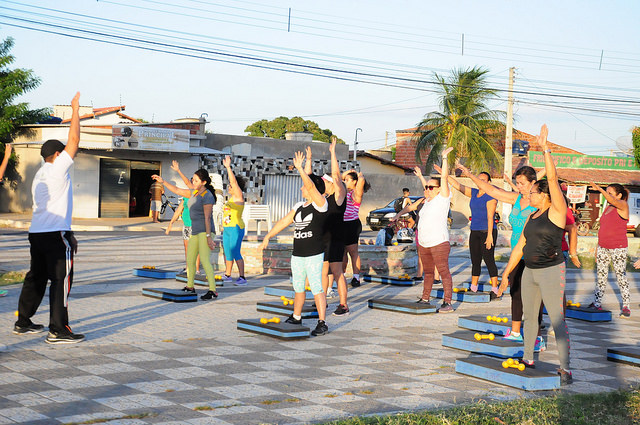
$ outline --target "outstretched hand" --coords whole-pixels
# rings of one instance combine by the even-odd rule
[[[173,160],[172,162],[171,169],[177,172],[181,171],[180,170],[179,166],[179,162],[177,160]]]
[[[225,168],[229,168],[231,164],[231,159],[229,155],[226,155],[223,160],[223,165]]]
[[[498,297],[502,296],[502,295],[507,288],[509,284],[509,275],[508,273],[504,273],[502,277],[501,283],[498,289],[497,297],[498,295]]]
[[[12,146],[10,143],[6,143],[5,146],[4,158],[6,159],[10,157],[12,150]]]
[[[547,139],[548,135],[548,128],[546,124],[543,124],[541,128],[540,133],[537,137],[537,141],[539,145],[543,148],[543,152],[549,148]]]
[[[71,102],[72,109],[73,111],[77,111],[79,108],[79,104],[80,92],[77,92],[73,98]]]
[[[334,136],[332,136],[331,141],[329,148],[329,150],[331,154],[335,154],[336,142],[336,137]]]
[[[640,259],[639,259],[633,264],[634,268],[639,269],[640,267]]]
[[[598,191],[602,190],[601,189],[599,185],[592,181],[589,183],[592,189]]]
[[[155,174],[151,176],[152,179],[162,184],[163,182],[164,184],[164,180],[158,175]]]
[[[442,158],[445,159],[451,151],[453,151],[454,148],[453,147],[449,147],[443,151],[442,154]]]
[[[419,166],[415,166],[413,172],[415,176],[419,177],[423,175],[422,172],[421,168]]]
[[[456,162],[456,168],[461,170],[462,174],[466,177],[470,176],[471,174],[468,168],[467,168],[459,162]]]
[[[307,146],[305,150],[307,160],[311,160],[312,156],[312,152],[310,146]]]
[[[301,169],[303,165],[305,158],[305,156],[303,152],[299,151],[295,153],[293,160],[294,167],[297,169]]]
[[[433,166],[436,171],[441,174],[442,172],[442,171],[441,167],[436,164],[433,165]]]

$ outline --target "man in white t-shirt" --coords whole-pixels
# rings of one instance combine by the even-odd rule
[[[32,323],[31,319],[35,314],[45,294],[47,283],[51,279],[49,292],[50,304],[49,334],[44,341],[50,344],[65,344],[81,342],[85,337],[81,334],[74,334],[68,324],[68,296],[71,288],[73,273],[73,254],[77,252],[77,242],[71,231],[72,203],[72,189],[69,171],[78,150],[80,136],[79,117],[79,101],[80,93],[76,93],[71,103],[72,113],[67,145],[57,140],[48,140],[41,146],[41,155],[45,162],[35,175],[32,187],[33,205],[33,215],[29,233],[31,261],[30,269],[25,278],[19,300],[18,317],[12,333],[19,335],[42,332],[44,325]]]

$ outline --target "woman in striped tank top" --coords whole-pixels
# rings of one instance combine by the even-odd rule
[[[352,170],[344,173],[343,178],[347,190],[346,201],[346,209],[344,215],[344,232],[345,252],[343,260],[343,269],[346,271],[348,260],[347,254],[351,257],[353,276],[351,283],[352,287],[360,287],[360,272],[361,262],[358,251],[358,247],[359,237],[362,230],[362,225],[358,215],[364,192],[368,191],[370,186],[366,181],[362,173]]]

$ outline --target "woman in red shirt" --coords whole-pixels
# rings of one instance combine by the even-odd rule
[[[589,307],[600,309],[606,286],[610,262],[612,263],[622,298],[622,305],[621,317],[630,318],[630,300],[629,287],[626,275],[626,269],[628,242],[626,231],[626,226],[629,219],[629,207],[627,202],[628,194],[627,190],[620,184],[611,184],[604,191],[597,183],[591,182],[591,187],[603,194],[609,204],[605,209],[600,219],[600,228],[598,234],[598,243],[596,256],[597,276],[597,286],[594,292],[595,300]]]

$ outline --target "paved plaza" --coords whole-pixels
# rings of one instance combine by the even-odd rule
[[[132,276],[132,269],[146,264],[181,271],[184,259],[181,238],[153,232],[78,232],[79,247],[69,311],[73,331],[86,334],[86,342],[71,346],[51,346],[44,343],[46,333],[16,336],[12,332],[20,285],[10,286],[8,296],[0,299],[0,424],[21,423],[48,424],[80,422],[107,417],[114,424],[280,424],[315,423],[353,416],[437,408],[485,400],[505,400],[538,395],[456,374],[454,370],[455,359],[468,357],[468,353],[441,347],[442,334],[457,330],[457,317],[476,313],[509,314],[510,297],[487,304],[455,304],[455,314],[418,316],[368,309],[367,300],[373,296],[392,295],[415,299],[421,292],[421,286],[405,288],[369,283],[350,292],[350,316],[327,318],[330,334],[301,341],[282,341],[236,330],[236,319],[270,317],[256,311],[256,302],[275,299],[262,293],[265,285],[288,283],[288,276],[248,276],[249,287],[224,286],[217,301],[177,304],[141,296],[142,287],[180,288],[184,285],[171,279],[157,280]],[[606,347],[637,344],[640,327],[638,275],[631,272],[632,319],[620,319],[615,288],[609,288],[604,304],[614,312],[613,322],[598,324],[569,320],[574,383],[561,391],[569,393],[590,393],[622,388],[640,383],[640,369],[606,361]],[[29,249],[26,231],[0,228],[0,269],[23,270],[28,269]],[[594,270],[568,270],[568,297],[575,301],[588,301],[595,282]],[[467,280],[471,270],[466,247],[453,248],[451,262],[455,285]],[[551,336],[548,349],[539,359],[557,364],[556,344]],[[48,324],[48,300],[46,296],[34,322]],[[331,313],[338,304],[335,298],[329,300]],[[121,419],[129,415],[149,415],[138,419]],[[315,320],[305,320],[306,326],[315,326]]]

